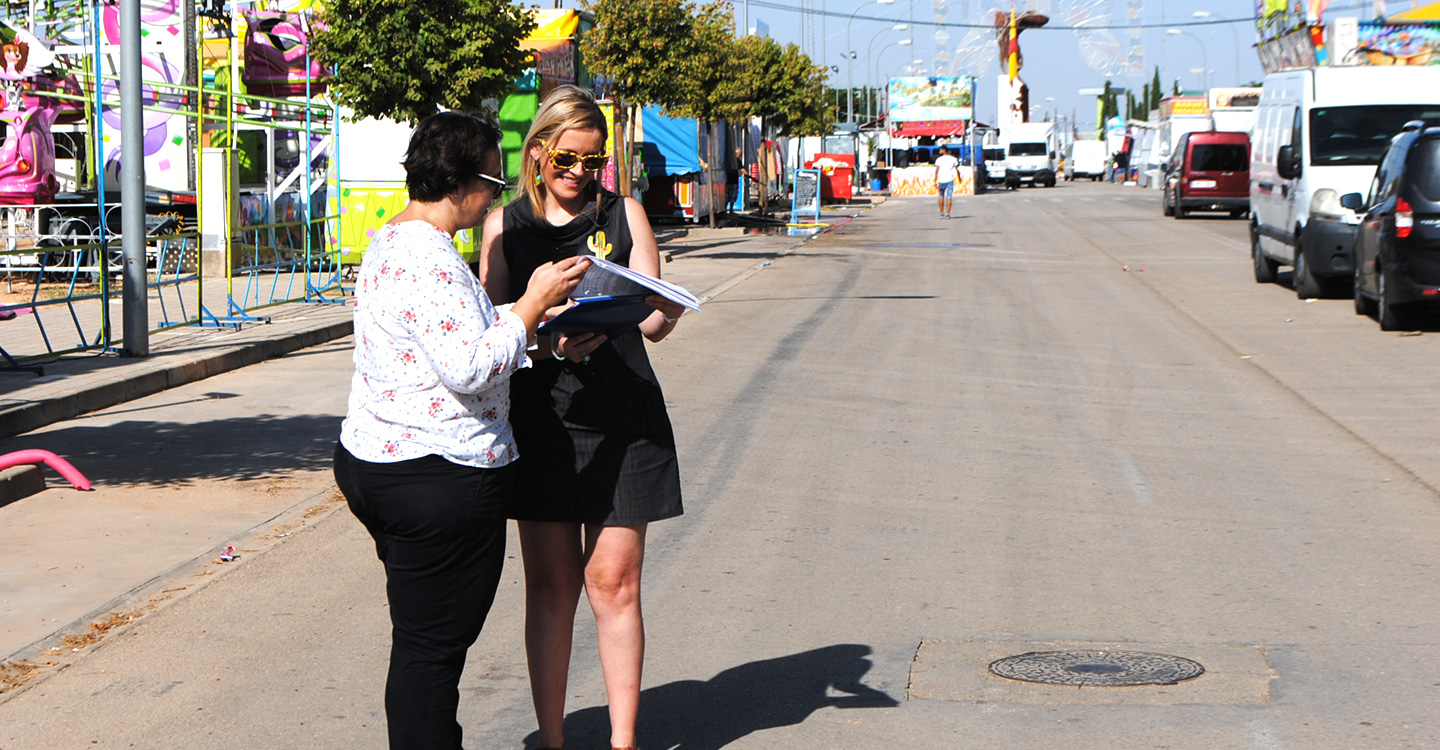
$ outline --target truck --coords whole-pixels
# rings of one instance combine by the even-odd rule
[[[1256,283],[1274,283],[1279,266],[1293,266],[1293,288],[1301,298],[1312,298],[1347,289],[1356,272],[1351,248],[1360,216],[1340,203],[1340,195],[1368,191],[1387,146],[1411,121],[1440,122],[1440,68],[1432,66],[1354,66],[1290,70],[1267,74],[1259,104],[1250,162],[1251,252]]]
[[[1072,180],[1086,178],[1097,181],[1105,177],[1106,162],[1108,157],[1107,145],[1104,141],[1094,140],[1077,140],[1072,145],[1071,155],[1066,165],[1067,179]]]
[[[1009,189],[1014,189],[1026,184],[1054,187],[1056,179],[1059,146],[1057,133],[1054,122],[1024,123],[1012,127],[1003,135],[1006,143],[1006,184]]]

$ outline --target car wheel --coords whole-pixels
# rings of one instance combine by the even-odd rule
[[[1388,299],[1384,269],[1377,269],[1378,292],[1377,313],[1377,320],[1382,331],[1395,331],[1404,330],[1408,316],[1405,311]]]
[[[1250,229],[1252,256],[1256,283],[1274,283],[1276,279],[1278,264],[1264,256],[1260,246],[1260,241],[1258,227],[1252,222]]]
[[[1178,220],[1183,220],[1189,217],[1189,212],[1179,201],[1178,193],[1176,194],[1173,210],[1173,215]]]
[[[1299,299],[1306,299],[1323,297],[1323,286],[1320,280],[1315,277],[1300,247],[1297,235],[1295,264],[1293,270],[1293,287]]]
[[[1362,290],[1360,270],[1360,266],[1356,262],[1353,280],[1353,289],[1355,313],[1358,315],[1369,315],[1373,314],[1373,304],[1364,294]]]
[[[1174,216],[1174,211],[1173,207],[1169,201],[1169,190],[1162,190],[1162,212],[1164,216]]]

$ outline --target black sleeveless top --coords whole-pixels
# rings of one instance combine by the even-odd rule
[[[658,445],[674,446],[674,440],[661,389],[648,358],[638,327],[608,340],[592,353],[589,363],[582,364],[555,360],[547,350],[535,353],[532,367],[518,372],[511,379],[512,419],[518,434],[527,422],[554,420],[557,415],[567,429],[620,433],[645,437]],[[570,223],[558,227],[535,217],[529,198],[523,195],[504,207],[502,248],[509,270],[509,300],[521,297],[534,270],[542,264],[577,255],[596,255],[628,267],[632,242],[623,199],[598,187],[598,199]],[[522,455],[534,455],[534,447],[521,446]]]

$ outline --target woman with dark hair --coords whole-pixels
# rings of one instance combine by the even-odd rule
[[[514,303],[495,308],[452,244],[457,230],[478,226],[504,186],[498,126],[469,114],[442,113],[424,119],[412,135],[404,162],[410,203],[374,236],[361,265],[356,283],[354,377],[333,465],[336,480],[352,511],[371,534],[386,572],[393,640],[385,699],[391,749],[460,750],[462,731],[456,720],[459,682],[467,651],[481,631],[501,575],[517,451],[507,418],[509,377],[529,366],[526,350],[546,310],[566,300],[589,264],[572,259],[539,265]]]
[[[644,648],[640,587],[647,524],[683,513],[675,442],[662,393],[641,337],[657,343],[672,331],[684,308],[658,295],[646,300],[656,310],[636,327],[610,340],[600,334],[542,337],[536,347],[553,355],[511,380],[512,410],[517,442],[525,456],[519,463],[514,517],[518,519],[526,579],[526,647],[541,748],[560,748],[575,613],[582,587],[595,614],[601,664],[609,703],[612,748],[634,748]],[[642,207],[632,199],[619,197],[597,185],[596,173],[606,165],[606,119],[590,93],[564,85],[546,97],[524,141],[520,197],[487,218],[482,245],[481,280],[493,300],[515,299],[523,290],[519,281],[547,262],[592,254],[658,278],[661,270],[658,248]]]

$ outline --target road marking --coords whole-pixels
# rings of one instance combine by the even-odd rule
[[[1155,504],[1149,490],[1144,476],[1136,466],[1132,456],[1126,451],[1116,450],[1115,454],[1117,465],[1137,504],[1144,506],[1150,506]]]

